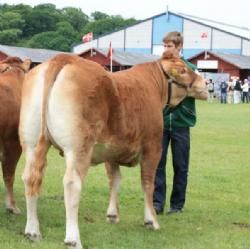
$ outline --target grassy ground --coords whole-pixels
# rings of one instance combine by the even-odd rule
[[[198,122],[196,127],[192,129],[191,159],[187,200],[185,211],[181,214],[169,216],[163,215],[158,217],[161,227],[161,231],[148,231],[143,226],[143,198],[140,185],[139,167],[130,169],[122,168],[123,181],[120,193],[120,206],[121,222],[116,225],[105,223],[105,214],[108,202],[108,188],[104,167],[96,167],[91,169],[88,174],[82,196],[79,219],[82,242],[86,249],[163,249],[250,249],[250,243],[250,146],[250,105],[222,105],[218,103],[210,104],[203,102],[197,102]],[[64,248],[63,242],[65,229],[65,223],[62,181],[64,170],[64,162],[55,150],[51,150],[49,154],[48,166],[38,207],[40,221],[43,240],[37,243],[28,242],[22,235],[25,224],[25,204],[23,183],[20,178],[24,163],[22,158],[19,164],[16,176],[15,190],[18,206],[22,209],[22,214],[17,216],[6,214],[3,203],[3,185],[1,180],[0,191],[1,200],[0,217],[0,249],[55,249]],[[172,165],[168,163],[168,188],[171,189]]]

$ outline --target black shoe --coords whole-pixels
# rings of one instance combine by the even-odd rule
[[[157,215],[159,215],[163,214],[164,209],[158,206],[154,206],[155,211]]]
[[[167,213],[168,215],[173,214],[177,214],[182,213],[182,209],[180,208],[170,208]]]

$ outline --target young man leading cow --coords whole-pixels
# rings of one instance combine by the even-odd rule
[[[195,99],[191,97],[187,97],[171,112],[167,106],[163,111],[164,121],[164,127],[162,143],[162,155],[157,170],[155,180],[155,186],[153,200],[155,210],[157,214],[162,214],[164,210],[166,199],[166,173],[167,153],[169,144],[171,144],[174,176],[173,177],[173,186],[170,201],[170,207],[167,214],[169,214],[182,212],[185,202],[189,163],[190,147],[190,127],[194,126],[196,122]],[[164,46],[164,52],[172,52],[175,56],[180,57],[180,52],[183,45],[183,35],[179,32],[170,32],[163,38]],[[183,58],[182,59],[193,71],[197,68]]]

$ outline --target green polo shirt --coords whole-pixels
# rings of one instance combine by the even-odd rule
[[[177,128],[192,127],[195,125],[196,121],[196,116],[195,99],[191,97],[186,97],[173,111],[169,113],[168,111],[168,107],[165,107],[163,111],[164,124],[164,128],[166,129]],[[195,65],[194,65],[183,58],[182,59],[193,71],[196,69]]]

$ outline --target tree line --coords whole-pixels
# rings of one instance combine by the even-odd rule
[[[110,16],[104,13],[97,11],[93,12],[90,16],[86,15],[80,8],[68,7],[61,9],[57,9],[55,5],[47,3],[49,4],[40,4],[33,7],[21,4],[16,5],[0,4],[0,44],[5,45],[24,47],[49,49],[69,52],[74,44],[80,43],[83,35],[89,32],[93,32],[94,38],[113,31],[118,30],[126,26],[131,25],[137,22],[137,20],[133,18],[125,19],[118,15],[114,15]]]

